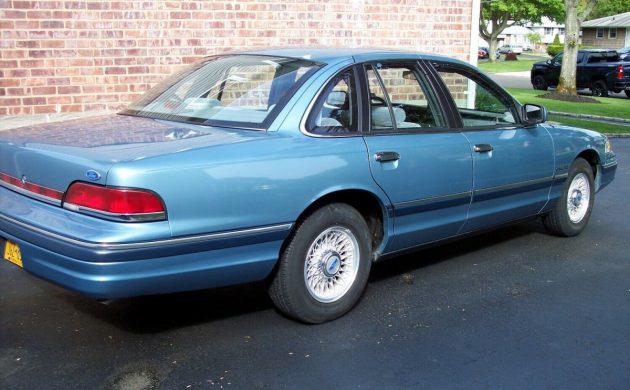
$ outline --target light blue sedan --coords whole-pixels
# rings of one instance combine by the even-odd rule
[[[613,180],[617,163],[608,139],[597,132],[545,123],[547,114],[543,106],[522,105],[473,66],[453,59],[416,53],[358,49],[277,49],[208,57],[165,80],[120,114],[0,131],[0,250],[3,258],[42,278],[95,298],[112,298],[183,291],[267,280],[271,297],[281,311],[304,322],[317,323],[340,317],[357,303],[365,288],[372,263],[415,248],[539,216],[552,234],[577,236],[588,223],[596,193]]]

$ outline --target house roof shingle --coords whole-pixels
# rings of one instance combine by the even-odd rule
[[[630,27],[630,12],[620,14],[591,20],[582,23],[582,27]]]

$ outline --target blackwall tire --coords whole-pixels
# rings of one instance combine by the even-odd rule
[[[277,271],[269,288],[269,294],[276,307],[287,316],[306,323],[321,323],[335,319],[347,313],[360,299],[366,286],[371,266],[371,243],[369,229],[362,215],[351,206],[341,203],[332,203],[316,210],[299,223],[285,245]]]
[[[594,180],[593,171],[589,163],[585,160],[581,158],[577,158],[573,163],[570,168],[568,177],[563,187],[561,196],[551,213],[543,217],[543,222],[547,230],[552,234],[565,237],[575,236],[581,233],[587,225],[593,208],[595,192],[594,191]]]

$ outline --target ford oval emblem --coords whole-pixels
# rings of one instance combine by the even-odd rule
[[[94,181],[98,181],[101,177],[100,173],[94,170],[88,170],[86,173],[86,177],[90,180]]]

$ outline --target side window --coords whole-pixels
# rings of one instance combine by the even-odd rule
[[[450,93],[456,105],[462,119],[464,127],[516,124],[516,120],[513,113],[512,105],[507,98],[503,97],[499,92],[477,82],[475,77],[471,76],[466,72],[455,68],[445,67],[438,67],[438,72]]]
[[[393,124],[390,111],[385,97],[385,93],[382,88],[375,70],[370,66],[366,68],[366,76],[368,84],[370,113],[371,125],[371,129],[378,130],[389,129],[393,129]]]
[[[444,127],[444,122],[441,113],[435,103],[425,91],[426,85],[420,79],[413,66],[382,64],[376,69],[370,65],[366,70],[370,94],[370,110],[372,129],[379,130],[395,128],[404,130],[425,128]],[[381,82],[385,90],[381,86]]]
[[[329,84],[324,91],[317,102],[309,118],[307,125],[308,131],[317,134],[343,133],[354,132],[358,132],[358,108],[355,76],[353,70],[348,70],[334,78]]]

